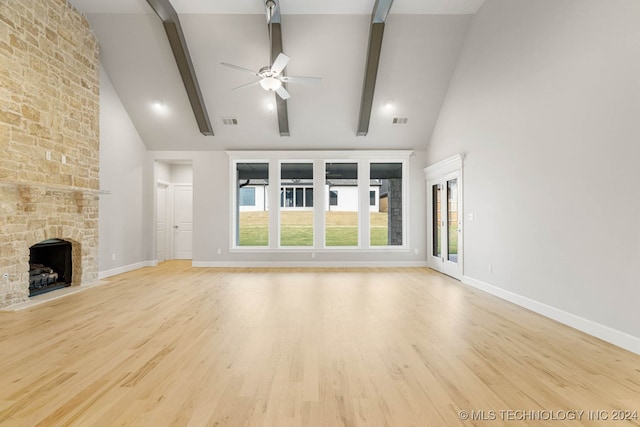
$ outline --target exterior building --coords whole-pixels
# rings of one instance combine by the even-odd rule
[[[283,182],[280,191],[280,207],[284,210],[294,210],[301,211],[313,209],[313,181],[300,181],[298,182]],[[348,185],[350,183],[338,183],[334,185],[330,184],[325,185],[326,211],[357,212],[358,208],[358,189],[356,184]],[[269,211],[268,200],[268,184],[250,181],[246,184],[240,186],[238,196],[240,212]],[[369,212],[380,212],[381,198],[386,199],[387,193],[382,194],[382,185],[377,183],[372,183],[369,192]]]

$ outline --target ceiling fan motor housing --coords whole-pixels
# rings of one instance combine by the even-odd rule
[[[259,70],[257,74],[262,78],[274,77],[278,74],[272,71],[270,66],[264,66]]]

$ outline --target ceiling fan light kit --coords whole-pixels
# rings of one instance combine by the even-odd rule
[[[274,91],[281,87],[282,86],[282,82],[276,78],[272,77],[265,77],[259,82],[263,89],[270,91]]]

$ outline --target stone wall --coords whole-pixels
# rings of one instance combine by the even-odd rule
[[[403,244],[403,225],[402,220],[403,216],[402,207],[403,203],[402,196],[402,178],[391,178],[389,181],[388,204],[387,208],[388,214],[388,239],[389,245],[399,246]]]
[[[45,239],[59,238],[72,242],[74,285],[97,280],[99,159],[99,72],[98,45],[86,19],[64,0],[0,0],[0,276],[0,307],[25,300],[28,296],[28,271],[29,247]]]

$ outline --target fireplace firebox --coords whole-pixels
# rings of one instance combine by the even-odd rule
[[[49,239],[30,247],[30,251],[29,292],[29,296],[34,296],[61,288],[70,286],[72,282],[72,243],[59,239]]]

